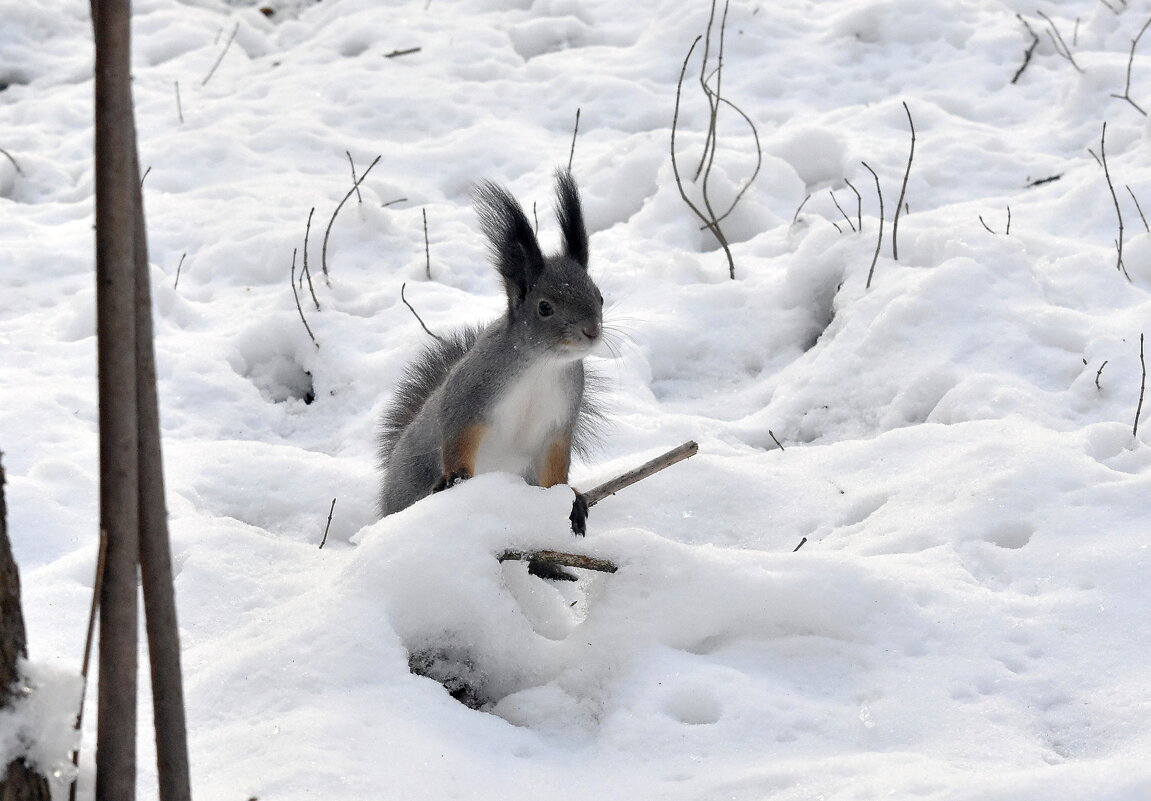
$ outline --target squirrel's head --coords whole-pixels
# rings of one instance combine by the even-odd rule
[[[494,263],[504,282],[508,298],[508,324],[519,327],[530,343],[561,359],[580,359],[602,339],[602,295],[588,273],[588,241],[578,190],[569,172],[561,169],[556,172],[556,215],[562,233],[562,247],[559,253],[544,258],[534,233],[520,205],[505,189],[489,182],[481,182],[476,189],[476,208],[482,226],[488,238]]]

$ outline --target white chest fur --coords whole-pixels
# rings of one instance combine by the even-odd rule
[[[571,365],[562,362],[534,366],[518,378],[508,389],[489,415],[489,426],[477,453],[476,473],[500,471],[518,474],[528,478],[543,460],[545,451],[552,438],[565,427],[570,413],[572,389],[566,371]]]

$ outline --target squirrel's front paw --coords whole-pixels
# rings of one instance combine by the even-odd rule
[[[470,478],[470,473],[465,469],[461,469],[454,472],[442,475],[432,489],[432,493],[437,493],[454,486]]]
[[[589,505],[587,500],[587,496],[582,493],[575,491],[575,499],[573,503],[572,511],[569,517],[572,531],[575,535],[582,536],[586,535],[586,523],[589,512]]]

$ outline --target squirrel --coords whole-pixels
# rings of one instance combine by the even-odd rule
[[[507,295],[507,313],[488,325],[463,328],[430,345],[407,367],[383,416],[378,449],[383,475],[379,510],[383,517],[399,511],[419,500],[481,473],[503,471],[520,475],[529,484],[544,487],[567,483],[572,452],[585,455],[602,417],[594,398],[594,379],[582,361],[602,339],[602,294],[588,273],[588,241],[578,188],[569,171],[556,171],[556,215],[562,235],[561,252],[545,257],[521,206],[507,190],[486,180],[475,187],[476,212]],[[585,535],[588,504],[577,489],[570,520],[573,533]]]

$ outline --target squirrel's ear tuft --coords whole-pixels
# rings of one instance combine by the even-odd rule
[[[505,189],[489,181],[482,181],[477,184],[474,194],[476,211],[482,227],[488,239],[492,260],[504,281],[510,307],[518,306],[535,285],[543,271],[545,263],[535,235],[520,205]]]
[[[588,265],[589,253],[587,236],[578,189],[570,171],[561,168],[556,170],[556,215],[562,232],[565,254],[586,269]]]

